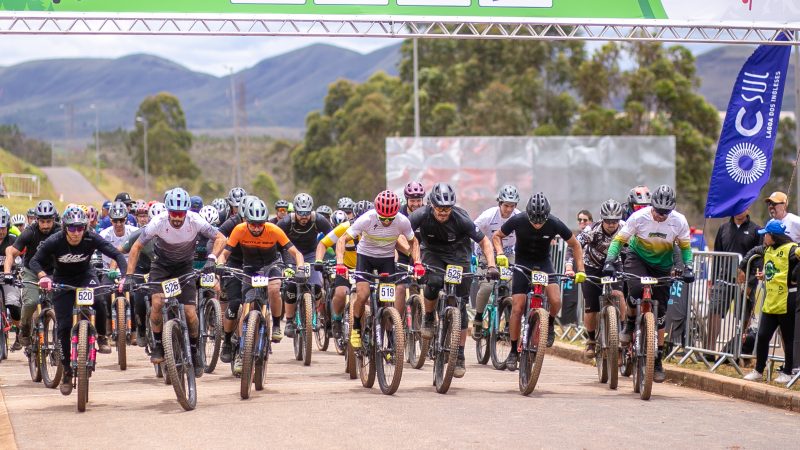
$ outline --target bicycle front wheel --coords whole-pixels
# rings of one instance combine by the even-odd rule
[[[39,323],[40,319],[35,313],[31,323],[34,325],[31,327],[30,336],[31,342],[26,353],[28,360],[29,371],[32,381],[37,382],[42,381],[41,367],[40,365],[41,357],[40,334],[42,325]]]
[[[349,300],[345,307],[345,314],[343,318],[343,332],[342,334],[343,344],[345,348],[345,372],[349,374],[349,379],[355,379],[357,376],[356,359],[356,353],[349,341],[350,333],[353,328],[353,303]]]
[[[128,330],[126,318],[126,306],[127,306],[125,297],[117,297],[115,302],[116,316],[116,322],[115,327],[117,335],[116,336],[116,343],[118,359],[118,364],[121,370],[126,370],[127,366],[126,354],[127,346],[127,340]]]
[[[89,322],[85,320],[80,320],[78,327],[77,360],[77,377],[76,381],[77,387],[77,410],[84,413],[88,400],[89,378],[88,364],[89,346],[88,338],[89,330]]]
[[[604,322],[605,342],[606,347],[602,349],[604,361],[608,375],[608,384],[610,389],[617,389],[618,385],[619,368],[619,341],[618,326],[619,322],[617,310],[614,306],[607,306],[604,313],[605,318]]]
[[[41,376],[46,387],[51,388],[56,388],[60,383],[63,373],[63,366],[61,360],[61,353],[59,349],[60,345],[57,336],[57,330],[55,312],[52,310],[46,310],[44,317],[43,325],[44,327],[44,335],[40,352],[41,356],[40,364],[41,370]]]
[[[301,336],[301,340],[303,347],[303,364],[308,367],[311,363],[312,351],[313,322],[314,304],[311,294],[307,293],[303,295],[302,312],[302,329],[297,330]]]
[[[545,350],[547,341],[547,332],[548,314],[546,310],[539,308],[530,311],[527,320],[527,332],[524,338],[524,344],[520,355],[519,376],[519,387],[521,394],[527,396],[534,390],[540,374],[545,354]]]
[[[184,410],[193,410],[196,405],[196,395],[194,371],[189,362],[189,349],[185,347],[183,332],[181,325],[177,320],[173,319],[166,323],[163,332],[163,336],[166,372],[167,372],[179,403]]]
[[[642,337],[641,342],[643,354],[636,356],[634,383],[636,383],[636,387],[635,391],[639,393],[642,400],[649,400],[651,395],[654,373],[654,365],[656,354],[656,338],[655,319],[652,311],[644,314],[642,318],[641,329]]]
[[[489,332],[490,326],[490,315],[487,309],[484,313],[482,324],[482,331],[475,344],[476,358],[478,363],[483,365],[487,364],[490,358],[489,340],[490,340]]]
[[[204,361],[205,366],[204,373],[213,373],[217,363],[220,352],[223,333],[219,301],[214,297],[205,301],[203,319],[203,323],[201,323],[201,334],[199,351]]]
[[[242,367],[240,389],[240,395],[242,399],[248,399],[250,395],[255,368],[254,359],[254,353],[256,341],[261,320],[259,311],[252,310],[246,319],[246,329],[243,339],[244,339],[243,350],[241,357],[242,361]]]
[[[324,301],[320,301],[317,306],[318,306],[316,311],[317,321],[316,327],[314,327],[314,333],[316,345],[319,351],[327,351],[330,339],[329,333],[330,321],[330,316],[326,307],[327,303]]]
[[[373,336],[371,330],[372,321],[370,308],[367,307],[362,318],[362,346],[360,350],[356,352],[357,370],[363,387],[370,388],[374,385],[376,372],[375,351],[375,343],[371,341]]]
[[[490,354],[493,367],[498,370],[505,370],[507,357],[511,350],[510,329],[509,329],[511,314],[512,302],[510,297],[505,297],[499,303],[498,307],[495,311],[495,317],[494,322],[491,326],[489,341]]]
[[[441,341],[435,344],[437,348],[434,364],[434,385],[438,393],[445,394],[449,389],[452,379],[457,359],[461,333],[460,324],[460,313],[459,309],[452,307],[447,307],[443,317],[439,324],[441,330],[441,334],[434,337],[436,339],[441,339]]]
[[[413,368],[418,369],[423,367],[429,351],[430,341],[423,338],[421,334],[421,330],[424,314],[424,308],[422,300],[420,296],[415,294],[410,296],[407,303],[409,308],[409,320],[405,331],[406,335],[407,359]]]
[[[392,307],[383,308],[381,320],[382,325],[379,340],[380,346],[376,347],[377,373],[380,388],[383,393],[387,395],[392,395],[398,389],[402,376],[404,360],[404,335],[401,316],[398,311]]]
[[[255,368],[254,379],[255,389],[258,391],[263,390],[266,381],[267,367],[269,358],[271,325],[270,320],[267,318],[262,316],[259,335],[257,333],[257,344],[255,351]]]

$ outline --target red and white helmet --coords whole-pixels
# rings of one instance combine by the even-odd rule
[[[397,196],[393,191],[385,190],[378,194],[374,202],[375,209],[378,215],[382,217],[394,217],[399,212],[400,202]]]

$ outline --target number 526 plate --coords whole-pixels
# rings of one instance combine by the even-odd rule
[[[180,295],[182,291],[180,283],[177,278],[173,278],[162,282],[162,289],[165,296],[169,298],[176,297]]]

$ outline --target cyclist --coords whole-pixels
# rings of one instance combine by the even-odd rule
[[[332,229],[329,221],[313,211],[313,198],[304,192],[296,195],[293,202],[295,211],[277,223],[277,226],[282,229],[294,246],[303,256],[303,261],[314,261],[318,234],[327,235]],[[296,307],[296,285],[292,282],[285,283],[286,317],[287,322],[285,330],[286,336],[292,338],[295,333],[295,324],[293,319]],[[310,286],[313,286],[313,293],[318,301],[322,298],[322,274],[316,271],[312,271],[308,280]],[[291,253],[285,262],[291,263],[293,259]],[[298,268],[302,263],[295,260]]]
[[[143,246],[154,240],[154,258],[151,262],[150,282],[159,282],[185,275],[193,270],[192,263],[198,234],[215,240],[212,253],[209,253],[203,271],[208,272],[213,271],[217,257],[225,243],[225,237],[197,214],[190,211],[189,195],[183,188],[175,188],[168,193],[165,199],[167,213],[156,216],[144,229],[138,241],[132,246],[129,256],[128,274],[133,274]],[[183,305],[190,337],[191,352],[194,362],[196,377],[202,376],[203,368],[197,349],[199,331],[196,307],[196,282],[185,283],[179,296],[179,302]],[[155,341],[155,345],[151,355],[151,363],[156,364],[161,363],[164,357],[162,339],[162,310],[164,302],[164,294],[153,294],[150,319]],[[134,284],[130,279],[127,288],[132,288]]]
[[[334,289],[332,301],[332,333],[337,339],[341,337],[342,327],[342,317],[347,295],[350,291],[351,285],[348,277],[336,274],[333,285]],[[327,255],[328,249],[335,248],[338,241],[347,231],[351,225],[350,221],[345,220],[340,223],[319,242],[316,249],[315,270],[322,271],[323,267],[323,258]],[[348,270],[355,270],[357,261],[356,248],[358,241],[358,236],[350,243],[346,244],[342,261]],[[365,212],[372,208],[372,203],[361,201],[354,207],[354,222]],[[338,213],[346,219],[346,214],[338,209],[334,214],[334,219]]]
[[[231,216],[237,215],[239,211],[239,206],[242,199],[247,196],[247,192],[243,188],[239,187],[235,187],[230,190],[226,200],[229,206]]]
[[[276,216],[269,220],[271,223],[276,224],[281,220],[288,215],[289,211],[289,202],[285,200],[281,199],[274,203],[275,208]]]
[[[134,202],[129,194],[125,192],[122,192],[117,194],[113,203],[120,202],[124,203],[130,212]],[[110,217],[107,215],[102,218],[98,224],[101,230],[111,227],[111,222]],[[133,226],[137,226],[136,218],[132,214],[128,213],[127,218],[127,224]]]
[[[412,213],[422,207],[424,202],[425,190],[423,185],[416,181],[411,181],[405,186],[403,194],[406,201],[400,208],[399,213],[407,217]],[[407,287],[410,282],[408,278],[398,281],[397,285],[395,306],[402,314],[405,310],[405,304],[407,293]],[[399,241],[400,243],[397,249],[397,261],[402,264],[411,265],[410,257],[408,252],[409,248],[404,238],[400,236]],[[415,229],[415,234],[418,240],[420,237]],[[416,291],[411,294],[419,294]]]
[[[514,232],[516,237],[514,252],[517,266],[521,266],[529,270],[537,270],[549,273],[554,272],[550,256],[551,241],[559,235],[572,250],[578,271],[575,275],[575,281],[581,284],[585,279],[582,249],[579,242],[568,227],[558,218],[550,213],[551,209],[549,201],[543,193],[539,192],[530,197],[527,203],[525,212],[510,217],[492,237],[498,265],[502,267],[508,267],[508,258],[504,252],[502,239]],[[514,270],[512,281],[512,309],[510,323],[511,348],[506,363],[508,370],[516,370],[518,359],[518,344],[521,328],[521,317],[527,295],[530,290],[530,280],[518,270]],[[561,307],[561,301],[558,283],[551,279],[545,290],[550,307],[549,311],[547,347],[552,347],[555,338],[554,321]]]
[[[218,212],[219,220],[220,224],[226,221],[230,214],[230,207],[228,203],[225,199],[221,198],[217,198],[212,201],[212,205],[216,208]]]
[[[425,274],[425,270],[420,261],[419,245],[408,218],[399,214],[399,198],[391,191],[387,190],[378,194],[374,202],[375,209],[368,210],[355,220],[344,235],[336,242],[336,275],[346,278],[349,270],[344,263],[344,256],[348,243],[358,239],[356,254],[356,270],[360,272],[395,273],[395,249],[399,236],[404,236],[411,245],[411,257],[414,267],[414,275],[419,278]],[[356,275],[356,298],[353,305],[353,329],[350,336],[350,344],[355,348],[361,348],[361,318],[364,312],[364,306],[370,294],[370,286],[369,281]]]
[[[330,221],[333,211],[331,207],[327,205],[321,205],[316,208],[316,213],[324,217],[329,221]]]
[[[221,298],[221,307],[225,307],[227,302],[241,302],[242,284],[240,278],[232,277],[223,277],[220,282],[221,288],[224,292],[224,302]],[[239,213],[240,209],[239,206],[247,196],[243,195],[235,200],[237,203],[236,213],[232,210],[229,216],[218,229],[226,238],[230,236],[234,228],[242,222],[242,217]],[[241,248],[236,247],[226,259],[227,266],[240,269],[242,268],[242,253]]]
[[[481,213],[475,221],[475,225],[483,232],[485,236],[491,237],[511,217],[521,212],[517,208],[520,198],[517,188],[512,185],[504,185],[500,189],[496,198],[498,205],[490,208]],[[476,312],[473,322],[473,338],[479,340],[483,333],[483,313],[494,288],[494,282],[486,280],[480,282],[476,297]],[[503,252],[510,264],[514,263],[514,255],[515,235],[513,234],[502,239]],[[489,265],[480,247],[476,245],[476,255],[482,263]]]
[[[14,278],[10,273],[10,269],[13,268],[14,262],[13,259],[6,273],[6,277],[11,283],[0,286],[2,293],[4,307],[8,308],[12,323],[18,324],[20,318],[21,312],[20,293],[18,288],[13,285]],[[6,210],[0,211],[0,261],[5,267],[6,251],[16,241],[16,236],[9,233],[10,223],[10,216]],[[12,350],[20,350],[19,335],[12,347]]]
[[[9,229],[8,233],[16,237],[20,235],[21,234],[21,230],[12,224],[10,222],[8,227]],[[2,213],[7,214],[10,218],[11,216],[11,212],[7,207],[0,205],[0,213]]]
[[[39,288],[46,291],[52,289],[53,283],[64,284],[80,287],[89,287],[98,285],[98,279],[90,264],[92,255],[97,251],[108,257],[113,258],[121,270],[127,271],[127,264],[125,258],[113,245],[88,228],[88,218],[80,208],[68,208],[62,218],[63,229],[47,238],[41,245],[30,262],[30,268],[38,278]],[[63,291],[55,295],[52,301],[56,316],[57,332],[61,347],[61,358],[64,369],[63,379],[60,388],[62,395],[69,395],[72,390],[70,355],[66,349],[70,349],[70,332],[73,325],[72,320],[75,292]],[[94,303],[96,314],[95,325],[99,336],[106,336],[106,313],[101,299],[96,297]],[[48,266],[53,263],[52,270]]]
[[[10,225],[16,227],[20,233],[24,230],[27,224],[26,217],[21,214],[16,214],[10,217]]]
[[[584,264],[587,275],[598,277],[603,276],[603,268],[609,247],[614,237],[620,229],[620,223],[623,212],[622,204],[610,198],[600,206],[600,214],[601,220],[589,226],[576,237],[584,250]],[[600,297],[603,289],[595,283],[585,283],[581,286],[584,300],[584,322],[588,335],[584,356],[590,359],[595,357],[597,314],[600,310]],[[625,312],[621,283],[613,285],[612,295],[617,297],[621,312]],[[565,272],[569,273],[573,271],[574,263],[571,248],[568,247],[566,255]]]
[[[353,209],[356,204],[350,197],[341,197],[337,202],[337,209],[344,211],[348,216],[348,220],[353,220]]]
[[[684,216],[675,210],[676,202],[675,190],[667,185],[660,185],[651,196],[651,205],[633,213],[611,243],[603,270],[604,274],[614,277],[616,270],[615,264],[624,244],[629,244],[623,266],[625,272],[641,276],[668,277],[675,264],[673,246],[677,243],[684,263],[683,281],[690,284],[695,280],[692,268],[692,253],[690,242],[689,226]],[[664,354],[665,316],[669,294],[669,286],[665,284],[653,285],[652,298],[658,302],[657,314],[658,350],[655,361],[654,382],[664,382],[665,376],[661,360]],[[628,295],[628,306],[624,328],[620,333],[620,344],[627,345],[635,328],[635,308],[630,299],[640,299],[643,291],[640,281],[635,278],[627,281]]]
[[[272,265],[280,261],[280,248],[286,250],[300,264],[304,263],[303,256],[292,244],[284,231],[275,225],[267,222],[268,216],[268,208],[262,200],[255,200],[243,207],[245,221],[234,228],[219,259],[219,264],[224,264],[235,248],[240,248],[243,257],[242,270],[249,275],[257,275],[263,268],[270,267],[269,271],[262,274],[271,278],[268,284],[267,291],[272,318],[272,340],[280,341],[283,336],[280,323],[282,302],[280,294],[281,282],[281,269]],[[221,355],[222,362],[230,362],[232,354],[231,340],[242,298],[255,294],[249,282],[242,282],[242,293],[238,300],[229,301],[225,314],[223,325],[225,334]],[[241,372],[241,355],[238,354],[234,366],[234,372]],[[295,277],[299,282],[305,282],[305,273],[297,270]],[[241,333],[241,323],[238,329]]]
[[[469,217],[467,212],[456,205],[456,193],[450,185],[445,183],[436,183],[429,194],[429,205],[415,211],[409,218],[412,228],[419,231],[422,260],[426,266],[431,266],[443,269],[448,265],[456,265],[469,269],[472,250],[472,241],[479,244],[486,255],[489,278],[495,279],[500,277],[496,267],[491,242]],[[424,338],[429,339],[433,338],[434,312],[439,293],[444,288],[444,278],[441,274],[428,271],[424,292],[425,304],[425,314],[421,333]],[[465,362],[464,349],[468,318],[466,309],[471,281],[466,279],[458,285],[456,294],[460,299],[462,333],[454,376],[460,379],[465,373]]]
[[[191,196],[190,199],[190,211],[197,213],[199,213],[201,208],[204,206],[203,203],[202,197],[198,196]]]
[[[5,252],[4,273],[10,273],[14,259],[24,251],[25,253],[22,274],[22,281],[37,282],[38,278],[30,263],[42,242],[52,235],[60,231],[60,227],[55,224],[56,209],[52,202],[48,200],[41,200],[36,207],[37,221],[28,227],[15,241],[12,246],[7,247]],[[21,316],[20,339],[20,344],[26,346],[30,344],[30,334],[31,318],[37,304],[39,292],[36,288],[27,287],[22,290],[22,299],[23,303]],[[52,273],[53,261],[46,261],[43,265],[44,271]],[[5,276],[5,284],[13,284],[13,277]]]
[[[33,207],[27,210],[26,217],[27,220],[26,227],[31,225],[36,222],[36,209],[37,208]]]
[[[627,200],[626,209],[621,219],[626,220],[635,212],[650,205],[651,201],[651,194],[649,188],[643,185],[638,185],[630,190]]]
[[[149,214],[149,208],[146,202],[142,201],[137,201],[133,208],[133,211],[136,219],[137,225],[140,228],[146,226],[150,219]]]

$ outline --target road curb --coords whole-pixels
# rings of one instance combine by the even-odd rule
[[[677,385],[738,399],[744,400],[777,408],[800,412],[800,392],[780,388],[763,383],[751,382],[716,374],[681,368],[666,364],[665,368],[667,381]],[[556,342],[549,353],[561,358],[590,365],[592,364],[583,357],[583,349],[560,342]]]
[[[0,448],[4,449],[15,450],[17,449],[14,433],[9,414],[6,406],[2,389],[0,389]]]

